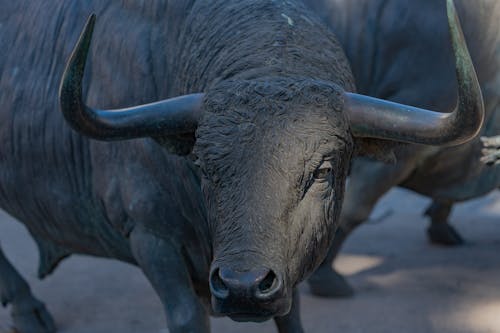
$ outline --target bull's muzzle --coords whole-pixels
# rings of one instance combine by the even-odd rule
[[[212,295],[212,302],[213,308],[216,313],[227,315],[234,320],[241,321],[263,321],[268,319],[277,315],[282,315],[289,311],[287,296],[285,290],[283,277],[271,269],[263,268],[243,271],[239,270],[235,270],[225,267],[215,267],[212,271],[210,277],[210,287]]]

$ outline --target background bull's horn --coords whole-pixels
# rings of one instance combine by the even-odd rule
[[[350,116],[352,129],[355,136],[385,139],[413,143],[436,145],[455,145],[463,143],[471,139],[477,135],[482,125],[484,118],[484,107],[480,88],[474,68],[469,54],[456,11],[453,0],[447,0],[447,10],[449,26],[456,64],[456,70],[459,90],[457,107],[450,113],[442,113],[425,110],[352,93],[345,93],[345,107]]]
[[[72,53],[63,75],[59,93],[60,105],[63,115],[72,128],[83,134],[96,139],[105,140],[114,140],[156,136],[163,136],[190,133],[195,132],[202,110],[203,94],[192,94],[174,98],[150,104],[123,109],[111,110],[97,110],[84,105],[82,98],[82,82],[84,70],[95,22],[95,15],[91,15],[88,20]]]

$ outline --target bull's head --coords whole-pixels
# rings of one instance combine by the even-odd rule
[[[81,83],[94,22],[93,16],[89,21],[68,63],[60,89],[61,109],[73,128],[86,135],[100,140],[112,140],[151,137],[166,145],[180,147],[177,151],[192,152],[200,168],[213,245],[214,258],[209,278],[215,310],[243,320],[267,318],[288,313],[291,302],[291,289],[317,266],[323,258],[333,235],[342,200],[344,184],[353,149],[353,137],[373,138],[421,144],[450,145],[463,143],[475,136],[481,127],[484,114],[481,93],[453,5],[449,0],[448,15],[460,91],[456,110],[446,114],[425,110],[346,92],[335,84],[310,78],[268,78],[261,80],[226,80],[217,84],[204,94],[192,94],[123,110],[95,110],[82,103]]]

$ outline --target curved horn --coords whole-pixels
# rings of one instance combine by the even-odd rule
[[[110,110],[99,110],[90,108],[83,103],[82,96],[82,82],[85,66],[96,18],[94,13],[89,18],[71,55],[63,75],[59,92],[60,107],[66,120],[76,131],[93,138],[103,140],[115,140],[191,133],[195,131],[202,112],[202,106],[203,94],[192,94],[165,100],[154,103],[122,109]]]
[[[477,135],[482,125],[484,118],[484,106],[481,91],[473,65],[469,54],[456,11],[453,0],[447,0],[447,13],[452,45],[454,51],[458,84],[459,89],[457,106],[453,112],[449,113],[434,112],[361,95],[350,93],[345,93],[345,107],[350,115],[353,135],[357,136],[392,140],[413,143],[436,145],[455,145],[463,143],[471,139]]]

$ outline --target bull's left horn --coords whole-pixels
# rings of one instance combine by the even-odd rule
[[[129,108],[112,110],[99,110],[91,108],[85,105],[82,99],[82,81],[96,17],[93,13],[89,18],[71,55],[63,75],[59,92],[59,98],[61,110],[67,122],[77,131],[87,136],[101,140],[114,140],[161,136],[192,133],[196,130],[202,111],[203,94],[190,94],[153,103]]]
[[[384,139],[413,143],[436,145],[457,145],[468,141],[477,135],[482,125],[484,118],[484,106],[481,91],[471,58],[469,54],[456,11],[453,0],[447,0],[447,13],[452,45],[454,51],[459,91],[457,107],[450,113],[440,113],[399,104],[361,95],[350,93],[345,93],[345,108],[350,116],[354,136]]]

